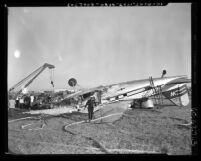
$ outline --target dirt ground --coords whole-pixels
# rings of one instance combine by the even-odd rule
[[[121,118],[112,123],[92,123],[85,122],[64,128],[64,126],[76,122],[82,121],[87,119],[87,114],[83,114],[76,112],[68,114],[64,114],[57,116],[47,116],[43,115],[41,120],[39,120],[32,118],[24,120],[20,120],[12,122],[11,120],[27,117],[36,117],[40,115],[22,114],[23,110],[15,109],[13,112],[9,111],[8,136],[8,145],[10,153],[19,154],[106,154],[110,153],[114,154],[123,153],[160,153],[172,155],[191,155],[191,127],[187,126],[183,126],[180,124],[187,124],[191,122],[191,105],[184,107],[179,107],[171,105],[167,105],[160,108],[150,109],[128,109]],[[23,125],[27,125],[32,123],[32,125],[22,128]]]

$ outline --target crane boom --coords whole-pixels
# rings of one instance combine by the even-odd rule
[[[30,85],[33,81],[33,80],[37,78],[39,74],[40,74],[48,67],[50,69],[56,68],[54,67],[56,66],[46,63],[40,67],[26,77],[12,87],[10,88],[9,92],[10,92],[22,84],[27,80],[33,76],[33,78],[28,81],[29,82],[25,84],[24,87],[25,88]],[[18,93],[17,91],[17,95],[22,92],[22,88]]]

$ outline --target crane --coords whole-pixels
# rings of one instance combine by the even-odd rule
[[[23,84],[27,81],[28,81],[24,86],[23,88],[25,88],[30,85],[33,81],[35,79],[40,75],[38,74],[40,74],[47,68],[51,69],[51,70],[55,68],[55,67],[56,66],[46,63],[40,67],[30,74],[25,78],[23,79],[19,82],[9,89],[9,92],[11,92],[18,87]],[[21,93],[23,89],[21,89],[17,92],[16,96]],[[54,83],[51,77],[51,83],[54,88]]]

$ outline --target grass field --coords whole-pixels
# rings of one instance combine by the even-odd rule
[[[179,107],[168,104],[167,105],[156,109],[131,109],[126,111],[120,119],[112,123],[85,123],[70,126],[64,131],[64,125],[88,119],[87,118],[87,114],[74,113],[57,116],[46,117],[44,127],[42,129],[34,130],[30,130],[27,128],[22,129],[21,126],[32,123],[39,123],[28,127],[34,129],[40,127],[44,122],[32,119],[22,120],[8,123],[8,144],[10,152],[20,154],[84,154],[127,153],[135,153],[147,152],[165,153],[171,155],[191,155],[191,127],[187,126],[183,126],[180,124],[185,124],[191,122],[191,107],[190,103],[187,107]],[[28,114],[24,115],[20,110],[14,110],[12,117],[9,111],[9,120],[11,120],[22,117],[33,116]],[[120,104],[116,103],[117,107]]]

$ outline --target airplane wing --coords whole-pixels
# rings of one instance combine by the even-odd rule
[[[136,99],[137,100],[149,97],[158,94],[153,90],[151,89],[155,88],[150,84],[150,80],[149,79],[145,79],[143,80],[133,81],[121,83],[119,84],[115,84],[109,87],[108,92],[103,95],[103,100],[106,102],[110,102],[134,100]],[[161,87],[162,92],[166,92],[179,87],[175,85],[182,84],[191,82],[191,80],[187,79],[187,76],[175,76],[173,77],[169,77],[157,78],[153,79],[154,85],[156,87]],[[167,92],[166,95],[167,96],[168,96]]]
[[[68,99],[76,97],[85,95],[90,94],[92,95],[94,92],[102,91],[104,88],[103,86],[98,86],[98,87],[87,89],[79,91],[75,93],[69,95],[64,98],[64,99]]]

